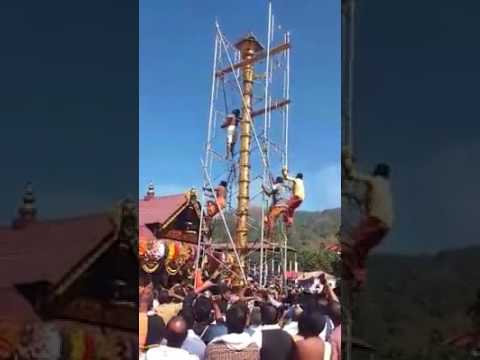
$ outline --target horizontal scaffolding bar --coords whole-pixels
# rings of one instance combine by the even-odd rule
[[[227,243],[215,243],[211,245],[212,249],[219,251],[233,251],[233,249],[231,245]],[[281,249],[285,249],[283,244],[264,243],[264,249],[267,250],[273,251]],[[247,244],[246,250],[253,251],[260,251],[261,245],[262,244],[256,243],[251,243],[251,242]],[[293,247],[287,246],[287,251],[292,253],[296,253],[297,249]]]
[[[267,57],[267,50],[261,52],[254,56],[250,59],[239,62],[216,72],[216,77],[221,77],[228,73],[232,72],[234,70],[245,66],[261,60]],[[284,43],[270,50],[269,55],[274,55],[278,53],[286,50],[290,48],[290,43]]]
[[[267,112],[269,112],[277,109],[278,108],[288,105],[291,101],[289,99],[279,100],[272,102],[270,106],[267,108]],[[260,110],[252,111],[251,116],[252,118],[263,114],[265,113],[265,109],[258,109]]]

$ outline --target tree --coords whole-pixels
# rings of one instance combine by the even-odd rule
[[[339,257],[338,255],[329,251],[322,249],[315,250],[309,249],[304,249],[299,252],[299,265],[302,270],[307,272],[312,271],[317,271],[321,270],[329,273],[335,273],[338,267]]]

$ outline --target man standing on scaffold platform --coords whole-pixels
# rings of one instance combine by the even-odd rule
[[[234,155],[234,149],[236,141],[237,135],[237,128],[240,121],[240,110],[235,108],[225,119],[225,120],[221,126],[222,130],[226,128],[226,159],[233,159]]]

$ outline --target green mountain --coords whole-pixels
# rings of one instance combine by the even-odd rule
[[[353,330],[355,335],[359,336],[378,348],[385,358],[405,359],[416,358],[433,359],[440,358],[440,352],[451,351],[440,344],[444,341],[457,335],[467,332],[472,327],[471,320],[467,316],[466,311],[475,301],[477,291],[480,287],[480,273],[479,269],[480,247],[470,247],[465,249],[445,251],[432,256],[410,256],[379,254],[371,256],[368,265],[369,274],[367,287],[357,300],[358,308]]]
[[[332,243],[338,241],[336,236],[340,226],[340,208],[335,209],[330,209],[319,212],[308,212],[300,211],[296,214],[295,223],[291,231],[289,238],[291,245],[299,250],[304,249],[309,249],[316,250],[320,248],[321,244]]]
[[[335,209],[330,209],[319,212],[296,211],[295,216],[295,222],[289,232],[288,237],[289,246],[295,247],[298,250],[309,249],[313,250],[320,249],[321,244],[336,242],[337,240],[336,235],[339,229],[340,223],[340,208]],[[261,209],[257,208],[250,209],[251,224],[250,241],[254,241],[260,238],[260,231]],[[228,241],[224,226],[221,219],[217,219],[215,223],[214,237],[214,241],[219,242]],[[234,237],[235,219],[233,213],[226,213],[226,219],[229,226],[230,232]]]

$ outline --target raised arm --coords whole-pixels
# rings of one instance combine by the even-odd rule
[[[282,174],[284,178],[285,179],[289,181],[294,182],[295,180],[296,179],[288,175],[288,170],[285,166],[282,170]]]
[[[168,294],[171,298],[175,298],[181,301],[185,300],[184,299],[184,297],[179,295],[175,293],[175,289],[180,285],[176,284],[178,285],[174,285],[171,289],[168,290]]]
[[[353,180],[370,184],[372,183],[373,178],[371,175],[359,173],[354,169],[350,169],[347,173],[347,177],[348,177]]]
[[[229,120],[230,119],[226,118],[223,123],[222,123],[220,127],[222,128],[222,129],[227,127],[229,124]]]
[[[346,148],[345,147],[342,151],[342,165],[345,171],[345,173],[346,177],[352,180],[366,183],[371,184],[372,180],[372,176],[364,174],[358,173],[354,168],[353,164],[354,162],[350,150]]]
[[[337,296],[331,287],[327,283],[324,287],[324,291],[327,299],[330,303],[335,302],[339,303],[339,300]]]
[[[212,298],[213,301],[212,302],[214,313],[214,317],[216,321],[223,320],[223,316],[220,308],[219,303],[221,296],[217,295]]]
[[[208,280],[202,286],[194,290],[195,294],[200,294],[204,291],[208,289],[214,285],[214,283],[212,281]]]
[[[263,183],[262,186],[261,184],[262,189],[267,196],[271,196],[273,193],[273,189],[271,190],[267,189]]]

